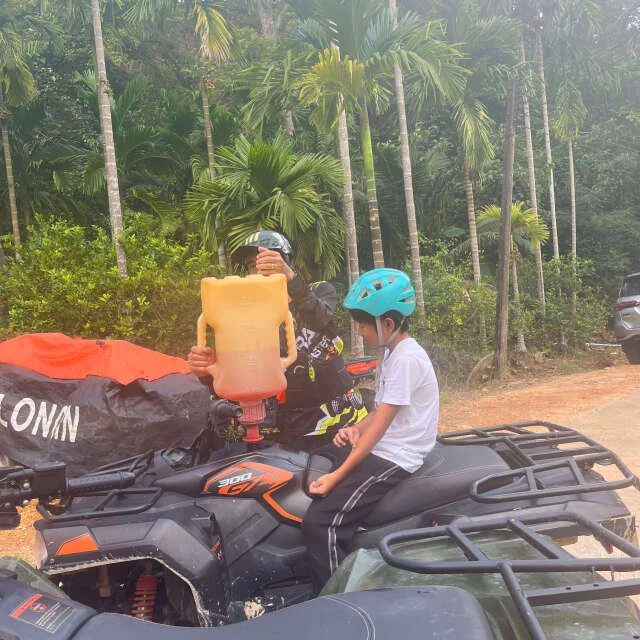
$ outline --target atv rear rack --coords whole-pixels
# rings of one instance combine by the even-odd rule
[[[492,448],[514,466],[522,467],[484,477],[473,483],[470,494],[474,500],[487,503],[499,503],[525,499],[535,499],[572,494],[579,494],[620,489],[634,485],[639,488],[638,480],[617,455],[597,442],[570,428],[543,421],[528,421],[466,430],[438,436],[438,442],[447,445],[484,445]],[[615,467],[619,473],[617,479],[593,481],[585,478],[583,471],[591,468],[596,464]],[[543,478],[543,474],[563,469],[570,479],[566,483],[546,486],[550,480]],[[517,482],[521,482],[529,488],[516,492],[500,492],[500,488],[511,487]]]
[[[438,526],[398,532],[387,535],[379,542],[379,550],[384,561],[392,567],[423,574],[500,574],[519,614],[532,640],[548,640],[534,611],[534,607],[615,598],[640,594],[640,578],[614,580],[614,572],[640,571],[640,549],[594,521],[577,514],[559,513],[519,518],[502,518],[467,524]],[[630,557],[575,558],[531,527],[553,522],[575,523],[589,533],[603,545],[618,549]],[[470,539],[469,534],[499,531],[504,530],[539,552],[545,558],[517,560],[492,560]],[[423,561],[399,556],[392,551],[391,545],[403,542],[426,541],[447,538],[461,550],[467,560],[434,562]],[[520,584],[516,573],[565,573],[611,571],[611,581],[597,576],[585,584],[572,584],[549,588],[527,590]]]

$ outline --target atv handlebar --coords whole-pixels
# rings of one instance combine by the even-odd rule
[[[66,494],[69,495],[82,495],[89,493],[127,488],[133,484],[135,480],[135,474],[130,472],[115,472],[98,475],[82,477],[68,480]]]
[[[222,422],[227,421],[233,418],[240,418],[242,414],[242,410],[239,405],[222,398],[217,397],[212,400],[210,411],[210,416],[214,417],[216,422]]]
[[[0,502],[5,506],[22,506],[32,499],[46,499],[82,495],[95,492],[126,488],[135,482],[135,474],[128,472],[115,472],[92,475],[88,475],[73,479],[67,479],[66,472],[66,465],[59,463],[35,468],[9,468],[0,479]]]

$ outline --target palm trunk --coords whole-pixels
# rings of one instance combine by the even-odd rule
[[[513,295],[514,309],[518,326],[516,349],[521,353],[527,353],[527,348],[520,324],[521,317],[520,316],[520,305],[519,284],[517,268],[517,261],[515,252],[513,252],[511,258],[511,271]]]
[[[548,178],[550,214],[551,215],[552,235],[554,258],[559,259],[559,248],[557,228],[555,193],[553,165],[550,138],[550,132],[544,67],[542,34],[538,30],[537,37],[538,60],[542,111],[544,130],[546,158]]]
[[[394,75],[400,134],[401,157],[407,220],[409,236],[409,242],[412,265],[413,282],[416,293],[416,301],[419,315],[424,317],[424,297],[419,245],[419,237],[418,232],[412,180],[412,171],[405,103],[405,98],[402,72],[399,64],[394,64]]]
[[[210,107],[208,97],[208,89],[206,79],[203,77],[201,92],[202,92],[202,100],[203,118],[207,151],[207,156],[210,180],[214,182],[216,177],[215,166],[215,160],[213,138],[213,129],[210,116]],[[218,256],[219,264],[223,269],[227,267],[227,262],[225,253],[224,244],[217,236],[217,233],[220,226],[220,220],[216,217],[215,225],[217,242],[218,242]]]
[[[292,110],[286,109],[283,114],[283,128],[285,132],[288,136],[293,137],[295,133]]]
[[[118,240],[123,232],[123,225],[122,210],[119,189],[115,148],[112,124],[108,82],[106,69],[99,0],[91,0],[92,15],[98,76],[98,97],[101,129],[103,138],[103,147],[107,186],[107,192],[113,241],[116,253],[117,264],[121,277],[127,278],[127,264],[124,249]]]
[[[465,163],[464,170],[465,195],[467,203],[467,209],[469,224],[470,241],[474,281],[476,285],[480,285],[481,277],[476,219],[471,169]],[[480,337],[484,346],[487,341],[487,336],[486,317],[484,311],[481,311],[480,322]]]
[[[572,297],[572,317],[575,318],[577,301],[576,297],[577,273],[576,265],[577,259],[577,222],[576,209],[575,186],[574,154],[573,151],[573,142],[570,136],[568,142],[569,167],[570,187],[571,217],[571,254],[573,282]]]
[[[344,188],[342,198],[342,205],[346,234],[346,250],[348,281],[350,287],[359,275],[359,266],[354,204],[353,197],[349,141],[346,111],[340,98],[338,105],[338,124],[337,131],[339,155],[344,175]],[[351,319],[350,330],[350,350],[352,357],[360,357],[364,355],[363,341],[358,333],[357,324]],[[338,50],[336,44],[332,43],[332,49]]]
[[[419,242],[412,179],[412,171],[405,103],[405,95],[402,71],[397,62],[394,66],[394,76],[400,136],[401,159],[402,165],[406,209],[414,286],[416,291],[416,301],[419,315],[424,317],[424,296],[419,247]],[[389,7],[394,20],[394,25],[397,25],[397,11],[396,0],[389,0]]]
[[[508,355],[508,324],[509,302],[509,274],[513,180],[513,175],[515,151],[515,114],[518,83],[517,76],[513,75],[509,82],[507,112],[505,125],[504,160],[501,205],[501,218],[499,248],[499,263],[497,285],[495,368],[498,377],[503,377],[507,373]]]
[[[342,108],[338,121],[338,134],[339,154],[345,180],[342,198],[343,210],[346,232],[346,241],[348,256],[348,274],[349,286],[359,277],[359,266],[354,204],[353,197],[349,142],[346,116],[346,112]]]
[[[537,192],[532,138],[530,108],[526,88],[523,88],[522,94],[524,118],[527,162],[528,167],[531,208],[535,216],[538,217],[538,213]],[[537,293],[543,317],[546,315],[546,298],[544,284],[544,276],[541,247],[539,241],[535,246],[535,253]],[[525,47],[523,34],[521,36],[521,61],[523,68],[526,64]]]
[[[479,284],[481,280],[480,264],[479,259],[479,251],[474,200],[472,179],[471,174],[471,170],[465,161],[464,172],[465,195],[466,197],[468,219],[469,223],[470,241],[474,279],[475,284]]]
[[[257,0],[259,18],[261,27],[261,35],[270,38],[276,37],[276,26],[273,13],[273,4],[272,0]]]
[[[366,97],[362,94],[360,100],[361,139],[363,158],[363,166],[366,184],[366,189],[368,202],[369,222],[373,254],[374,268],[380,268],[384,267],[384,260],[376,186],[371,134],[367,106]]]
[[[215,160],[213,140],[213,133],[210,115],[210,107],[208,97],[208,90],[206,81],[203,77],[202,86],[202,100],[203,118],[207,152],[207,156],[210,179],[213,183],[216,177],[215,168]]]
[[[359,275],[359,266],[354,204],[353,200],[352,179],[346,111],[342,109],[339,116],[338,125],[338,134],[339,154],[345,181],[342,200],[346,234],[346,245],[348,281],[350,287]],[[350,320],[350,350],[352,357],[362,357],[364,353],[363,339],[358,332],[357,322]]]
[[[19,257],[17,250],[21,243],[18,213],[15,191],[15,184],[13,172],[12,161],[8,131],[8,124],[6,120],[2,125],[2,141],[4,153],[7,181],[9,200],[10,213],[15,246],[16,248],[16,257]]]
[[[274,4],[273,0],[258,0],[257,5],[260,24],[260,32],[262,36],[275,40],[278,39],[279,24],[280,20],[274,20]],[[282,126],[284,131],[288,136],[293,137],[295,133],[292,111],[289,109],[284,109],[282,116]]]

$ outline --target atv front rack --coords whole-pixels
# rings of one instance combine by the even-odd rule
[[[137,478],[149,469],[153,462],[154,458],[154,451],[150,450],[144,453],[136,455],[126,459],[120,460],[104,465],[92,470],[89,475],[101,474],[106,472],[123,471],[133,473]]]
[[[156,502],[163,492],[161,488],[147,488],[132,487],[107,491],[92,492],[90,496],[96,500],[91,506],[82,510],[76,510],[68,513],[72,500],[59,504],[52,504],[46,501],[41,501],[37,506],[37,511],[46,519],[55,522],[61,522],[105,517],[118,515],[131,515],[143,512],[150,508]],[[123,500],[139,498],[136,504],[129,507],[122,507]]]
[[[118,515],[131,515],[143,512],[152,506],[162,494],[162,489],[151,487],[139,487],[134,486],[88,493],[82,495],[91,495],[92,501],[88,508],[67,512],[73,503],[73,497],[69,496],[58,503],[54,503],[46,499],[41,499],[36,510],[45,518],[51,521],[60,522],[75,520],[80,518],[87,519]],[[95,469],[81,477],[89,480],[100,477],[105,474],[124,473],[131,475],[136,479],[149,469],[153,461],[154,455],[153,450],[129,458],[105,465]],[[128,499],[135,501],[134,505],[126,507],[122,506],[123,501]]]
[[[438,436],[438,442],[447,445],[480,445],[489,446],[502,456],[514,469],[487,476],[473,483],[470,493],[474,500],[487,503],[497,503],[528,499],[536,499],[571,494],[578,494],[621,489],[633,485],[640,488],[636,477],[615,453],[584,435],[570,428],[543,421],[528,421],[453,432]],[[618,477],[610,480],[585,478],[583,471],[597,465],[616,467]],[[551,472],[566,471],[562,476],[570,479],[560,485],[549,480]],[[512,486],[517,483],[526,484],[526,489],[514,492]],[[509,490],[501,493],[500,489],[508,486]]]
[[[594,521],[577,514],[559,512],[550,514],[519,518],[502,518],[467,524],[438,526],[398,532],[387,535],[379,542],[379,551],[385,562],[393,567],[420,574],[500,574],[519,614],[532,640],[548,640],[534,611],[534,607],[608,599],[640,594],[640,578],[614,580],[614,572],[640,571],[640,549]],[[575,558],[533,528],[553,522],[574,523],[589,533],[604,546],[617,549],[630,557]],[[474,533],[504,531],[538,551],[544,557],[539,559],[507,560],[494,560],[487,556],[469,537]],[[466,560],[431,562],[398,556],[391,550],[391,545],[413,541],[426,541],[446,538],[462,551]],[[596,571],[610,571],[613,578],[609,581],[598,575],[586,584],[573,584],[527,591],[518,580],[517,573],[564,573],[587,572],[591,574]]]

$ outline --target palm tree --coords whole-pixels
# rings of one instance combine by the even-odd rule
[[[510,261],[514,308],[518,321],[520,314],[520,299],[517,261],[520,250],[530,253],[535,251],[535,247],[546,242],[549,236],[549,232],[545,223],[531,209],[525,209],[523,202],[512,203],[510,226]],[[488,205],[481,210],[478,216],[478,233],[480,241],[490,241],[494,242],[499,239],[501,210],[497,205]],[[526,352],[526,344],[520,327],[517,336],[517,347],[519,351]]]
[[[495,150],[490,136],[495,124],[488,114],[484,103],[487,93],[487,87],[491,87],[497,81],[503,80],[508,66],[513,64],[513,44],[515,40],[514,21],[502,16],[479,20],[470,14],[468,5],[463,5],[449,23],[450,39],[464,42],[464,51],[467,55],[466,64],[469,71],[462,98],[455,105],[454,116],[464,155],[463,169],[474,281],[479,284],[481,278],[473,186],[474,175],[481,175],[495,155]]]
[[[343,0],[333,0],[329,3],[315,4],[314,20],[306,20],[303,30],[318,47],[323,48],[329,41],[334,51],[338,51],[360,65],[368,72],[356,98],[343,105],[359,115],[364,177],[367,196],[374,265],[378,267],[384,265],[373,155],[373,148],[369,117],[370,101],[374,100],[376,107],[388,103],[387,90],[380,83],[385,79],[389,79],[389,70],[401,54],[395,51],[396,45],[408,38],[407,20],[403,20],[397,29],[394,19],[390,12],[383,9],[383,4],[374,0],[358,0],[350,3]],[[331,86],[331,94],[338,78],[333,78],[324,70],[316,75]],[[316,81],[319,101],[324,90]],[[349,88],[345,88],[345,98],[351,92]]]
[[[346,250],[348,262],[348,272],[350,285],[359,276],[355,217],[351,177],[351,166],[346,112],[348,104],[356,104],[364,79],[364,66],[356,61],[352,61],[348,57],[342,58],[338,46],[332,45],[330,49],[326,49],[318,54],[318,62],[300,76],[294,85],[299,91],[299,100],[304,105],[315,106],[310,117],[320,131],[329,131],[333,129],[337,131],[339,155],[344,175],[344,190],[342,195],[343,211],[347,236]]]
[[[404,84],[402,68],[396,60],[393,65],[394,78],[400,135],[400,143],[403,178],[406,212],[409,236],[409,244],[411,256],[413,277],[416,293],[416,301],[419,315],[424,316],[424,291],[420,259],[419,242],[413,186],[413,180],[406,113]],[[396,0],[389,0],[389,7],[395,27],[397,27],[397,5]]]
[[[199,53],[204,62],[212,61],[218,64],[229,59],[231,52],[232,36],[224,17],[217,11],[209,0],[189,0],[185,3],[168,0],[136,0],[124,15],[128,21],[152,27],[158,27],[161,23],[161,18],[186,9],[193,23],[193,30],[199,41]],[[201,79],[201,95],[204,131],[206,144],[210,181],[216,180],[215,159],[212,124],[210,114],[209,93],[214,87],[208,75],[203,72]],[[218,259],[221,266],[226,268],[226,260],[223,243],[219,243]]]
[[[509,269],[511,234],[511,214],[513,194],[513,180],[515,149],[515,116],[517,100],[518,82],[517,74],[513,73],[509,81],[505,129],[501,203],[501,221],[499,241],[499,259],[496,309],[495,366],[498,377],[504,376],[507,368],[508,346],[508,304],[509,282]]]
[[[388,83],[396,63],[412,74],[410,81],[423,98],[433,96],[451,99],[459,94],[463,86],[464,71],[457,63],[459,54],[455,48],[434,36],[436,29],[434,25],[424,25],[415,15],[405,15],[399,20],[377,0],[332,0],[316,4],[315,15],[320,32],[325,28],[324,41],[332,40],[344,55],[363,66],[365,72],[364,81],[356,100],[347,106],[360,117],[360,134],[374,263],[376,267],[384,265],[371,131],[369,117],[372,106],[378,111],[387,109],[389,100]],[[419,277],[419,270],[414,277]]]
[[[0,124],[9,198],[9,204],[15,247],[20,247],[21,241],[11,149],[9,135],[9,125],[11,117],[10,106],[18,106],[26,104],[35,94],[35,82],[26,60],[22,37],[18,32],[14,24],[18,2],[9,2],[0,9]]]
[[[226,248],[232,253],[255,229],[280,229],[290,238],[296,250],[296,267],[307,278],[315,265],[322,265],[323,277],[333,277],[339,268],[344,237],[344,228],[341,219],[331,204],[330,196],[338,196],[342,189],[343,175],[339,162],[321,154],[294,155],[291,142],[285,134],[278,134],[271,144],[258,140],[253,143],[241,135],[232,147],[224,147],[219,150],[219,174],[215,182],[203,181],[196,183],[186,197],[186,215],[200,225],[203,241],[216,248],[221,238],[225,238]],[[213,233],[217,223],[221,233]]]
[[[115,248],[117,264],[121,277],[127,278],[127,267],[125,251],[119,240],[123,232],[123,223],[114,140],[111,116],[111,110],[109,97],[110,91],[107,78],[100,6],[99,0],[91,0],[91,7],[99,89],[98,93],[100,120],[106,177],[110,219],[112,230],[112,236]]]
[[[558,259],[560,254],[558,241],[554,178],[553,163],[550,136],[550,132],[546,86],[544,60],[544,48],[542,36],[542,27],[540,26],[536,32],[536,41],[538,61],[539,85],[544,132],[546,160],[546,168],[548,180],[550,213],[552,229],[553,252],[554,258]]]
[[[119,184],[125,197],[132,188],[154,185],[159,188],[169,171],[174,170],[180,157],[171,141],[188,147],[188,143],[150,126],[131,124],[131,112],[150,85],[144,78],[138,77],[128,81],[119,97],[109,96],[110,109]],[[54,167],[54,181],[63,190],[74,183],[70,176],[81,174],[84,194],[102,193],[108,185],[104,158],[93,149],[52,140],[41,155]],[[87,96],[91,102],[99,97],[99,83],[94,73],[88,71],[80,76],[87,90]]]
[[[297,79],[291,82],[291,87],[298,92],[297,97],[298,103],[304,107],[312,106],[311,120],[322,134],[335,131],[337,142],[337,150],[344,176],[344,186],[341,198],[346,237],[345,248],[348,282],[349,286],[359,277],[359,264],[351,165],[350,148],[347,119],[347,105],[356,103],[364,76],[364,66],[347,58],[341,59],[340,49],[331,41],[330,46],[317,54],[318,63],[297,70]],[[364,355],[364,347],[362,339],[359,335],[356,323],[351,320],[351,353],[354,358]]]
[[[576,84],[566,75],[559,86],[557,97],[557,116],[554,122],[554,130],[557,136],[568,143],[570,194],[571,220],[571,257],[574,280],[576,276],[577,245],[575,180],[573,144],[586,117],[587,111],[582,98],[582,93]],[[575,297],[575,281],[572,293]]]
[[[545,77],[543,36],[545,27],[550,28],[553,36],[553,30],[562,22],[571,25],[578,22],[582,22],[588,25],[587,31],[592,31],[596,24],[600,9],[595,0],[549,0],[540,0],[537,4],[538,15],[534,17],[533,24],[536,34],[536,42],[538,58],[538,67],[540,86],[540,95],[544,129],[545,147],[549,185],[550,211],[551,217],[554,258],[559,258],[559,250],[557,230],[553,165],[551,149],[547,94]],[[560,34],[561,41],[566,39],[567,35],[566,31]]]
[[[538,217],[537,190],[533,149],[532,131],[528,91],[528,83],[523,81],[522,86],[522,94],[523,110],[525,130],[525,141],[528,171],[529,177],[529,185],[531,208],[534,214]],[[535,251],[537,292],[543,317],[546,312],[546,297],[544,283],[544,276],[541,247],[538,245]],[[520,59],[521,65],[526,71],[526,56],[524,34],[522,30],[520,46],[521,54]],[[528,79],[528,75],[524,72],[524,77]]]

